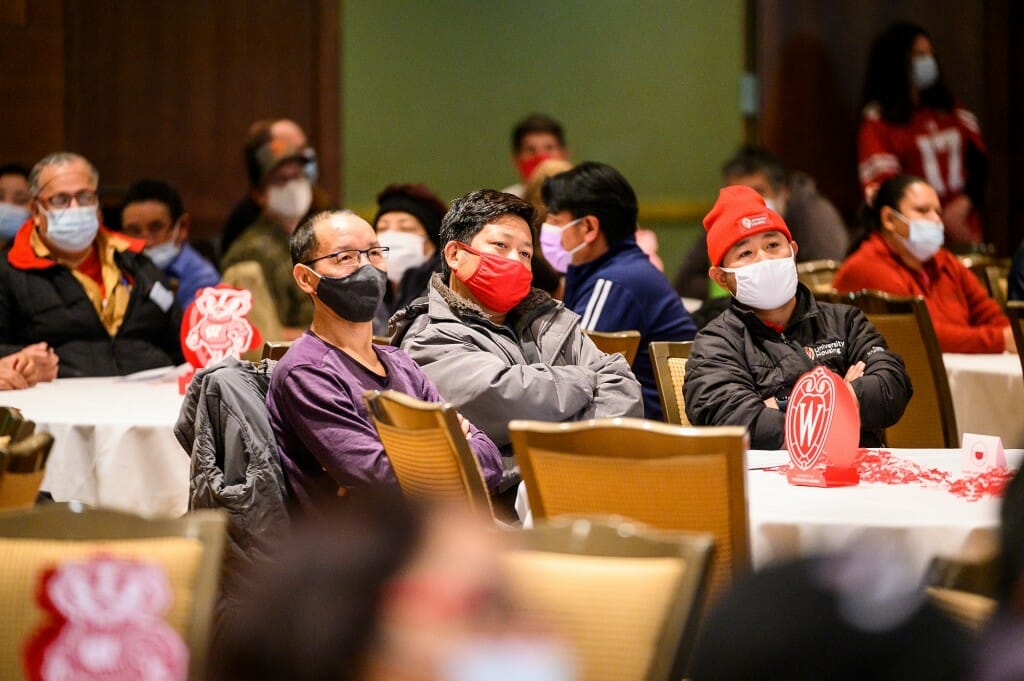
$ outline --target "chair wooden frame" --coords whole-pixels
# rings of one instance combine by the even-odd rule
[[[682,342],[654,341],[649,344],[649,351],[665,421],[671,424],[689,426],[690,422],[686,416],[684,399],[682,394],[683,380],[677,383],[673,378],[671,368],[673,359],[688,360],[693,341]]]
[[[566,516],[543,523],[529,529],[509,531],[509,535],[513,549],[580,556],[624,558],[679,558],[685,566],[673,591],[676,595],[664,618],[648,671],[644,677],[647,681],[676,681],[683,678],[692,652],[702,608],[710,562],[714,549],[714,540],[711,534],[656,531],[645,525],[614,516],[602,517],[572,517]]]
[[[0,509],[28,508],[34,505],[37,499],[45,468],[54,440],[51,434],[43,432],[35,433],[9,444],[0,450]]]
[[[876,327],[884,327],[887,316],[898,315],[913,316],[918,327],[939,414],[930,417],[933,422],[937,416],[940,425],[941,441],[935,442],[900,441],[901,433],[900,422],[887,430],[887,445],[895,447],[931,447],[958,448],[960,444],[952,398],[941,350],[923,297],[901,297],[878,291],[864,290],[849,297],[850,303],[860,308]],[[924,386],[912,376],[918,399],[916,403],[912,399],[901,422],[906,424],[906,416],[922,404],[919,395]],[[904,357],[904,362],[915,361],[916,357],[892,348]],[[880,328],[883,338],[886,333]],[[892,441],[894,432],[896,441]]]
[[[745,487],[746,481],[745,453],[749,440],[746,429],[738,426],[708,427],[685,427],[631,418],[615,418],[566,423],[514,420],[509,423],[510,437],[528,495],[531,513],[535,521],[544,520],[559,514],[580,515],[609,514],[631,517],[628,509],[618,506],[602,507],[591,499],[579,507],[553,513],[545,491],[549,486],[539,479],[537,464],[544,457],[572,457],[581,467],[590,462],[607,465],[609,461],[620,463],[614,473],[618,485],[630,485],[630,462],[676,463],[680,466],[697,466],[710,464],[714,457],[724,457],[726,471],[723,483],[728,494],[727,513],[728,538],[716,536],[717,551],[712,566],[712,596],[720,594],[733,580],[750,570],[749,522]],[[682,506],[691,505],[697,496],[680,488],[678,496],[667,500],[662,506],[681,506],[672,522],[661,522],[656,517],[636,517],[632,519],[660,529],[683,531],[707,531],[699,517],[687,515]],[[580,491],[579,480],[550,486],[555,492],[569,490]],[[627,493],[647,504],[649,490],[638,488]]]
[[[621,353],[631,368],[637,354],[641,340],[641,332],[634,330],[624,330],[615,332],[585,331],[589,337],[600,350],[608,354]]]
[[[797,263],[798,280],[813,292],[824,292],[832,290],[832,284],[835,274],[843,263],[839,261],[828,259],[820,259]]]
[[[1006,307],[1007,315],[1010,321],[1013,335],[1022,367],[1022,372],[1024,372],[1024,301],[1008,301]]]
[[[268,359],[278,361],[283,357],[290,347],[292,341],[266,341],[263,346],[260,359],[263,360]]]
[[[0,537],[18,539],[40,539],[78,541],[109,541],[174,537],[195,538],[203,546],[192,591],[193,604],[189,616],[185,638],[190,652],[190,679],[202,678],[211,633],[212,615],[218,588],[221,558],[226,534],[226,518],[221,512],[210,510],[195,511],[179,518],[149,518],[107,509],[89,508],[78,502],[42,505],[29,510],[0,512]]]
[[[412,497],[449,501],[455,499],[465,500],[472,507],[493,516],[490,497],[480,467],[462,430],[455,407],[451,404],[425,402],[394,390],[383,391],[373,390],[363,394],[371,418],[390,461],[403,492]],[[438,477],[440,470],[435,466],[426,474],[423,464],[431,452],[416,447],[424,437],[436,437],[440,432],[448,450],[439,459],[435,451],[434,462],[448,458],[458,478],[450,477],[443,479]],[[416,448],[415,462],[403,455],[411,447]],[[452,489],[460,490],[454,496]]]

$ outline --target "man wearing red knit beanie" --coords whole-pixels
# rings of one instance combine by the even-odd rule
[[[688,360],[683,391],[687,416],[693,425],[744,425],[750,431],[751,449],[781,449],[784,445],[785,411],[791,389],[799,376],[819,364],[842,376],[859,405],[861,420],[861,446],[880,447],[882,431],[899,420],[913,392],[901,358],[888,350],[884,339],[857,308],[815,301],[809,290],[798,281],[794,257],[798,248],[781,216],[767,207],[762,196],[745,185],[721,188],[717,202],[704,220],[710,262],[709,277],[732,294],[732,305],[697,335]]]

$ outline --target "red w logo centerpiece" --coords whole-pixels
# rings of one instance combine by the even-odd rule
[[[826,487],[858,484],[859,479],[853,463],[857,453],[860,426],[859,411],[852,395],[840,376],[819,365],[799,378],[790,394],[785,421],[785,440],[792,464],[787,476],[790,484]]]

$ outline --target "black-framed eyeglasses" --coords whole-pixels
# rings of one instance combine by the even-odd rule
[[[302,263],[308,266],[318,261],[333,258],[336,265],[343,269],[354,269],[359,265],[361,255],[365,255],[369,263],[373,265],[380,265],[386,262],[391,247],[376,246],[366,249],[346,249],[312,259]]]
[[[38,200],[51,208],[58,209],[65,209],[71,206],[73,200],[79,206],[95,206],[98,201],[98,196],[96,191],[92,190],[83,190],[74,194],[62,193],[58,193],[46,198],[38,197]]]

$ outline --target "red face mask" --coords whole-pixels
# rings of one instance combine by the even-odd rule
[[[456,275],[466,286],[482,305],[491,310],[503,314],[509,311],[525,298],[530,291],[532,280],[532,272],[520,262],[493,254],[483,253],[461,242],[455,242],[463,249],[480,257],[476,270],[465,278],[456,271]]]
[[[539,153],[528,157],[515,160],[518,172],[523,182],[529,181],[530,176],[540,163],[554,156],[544,153]]]

